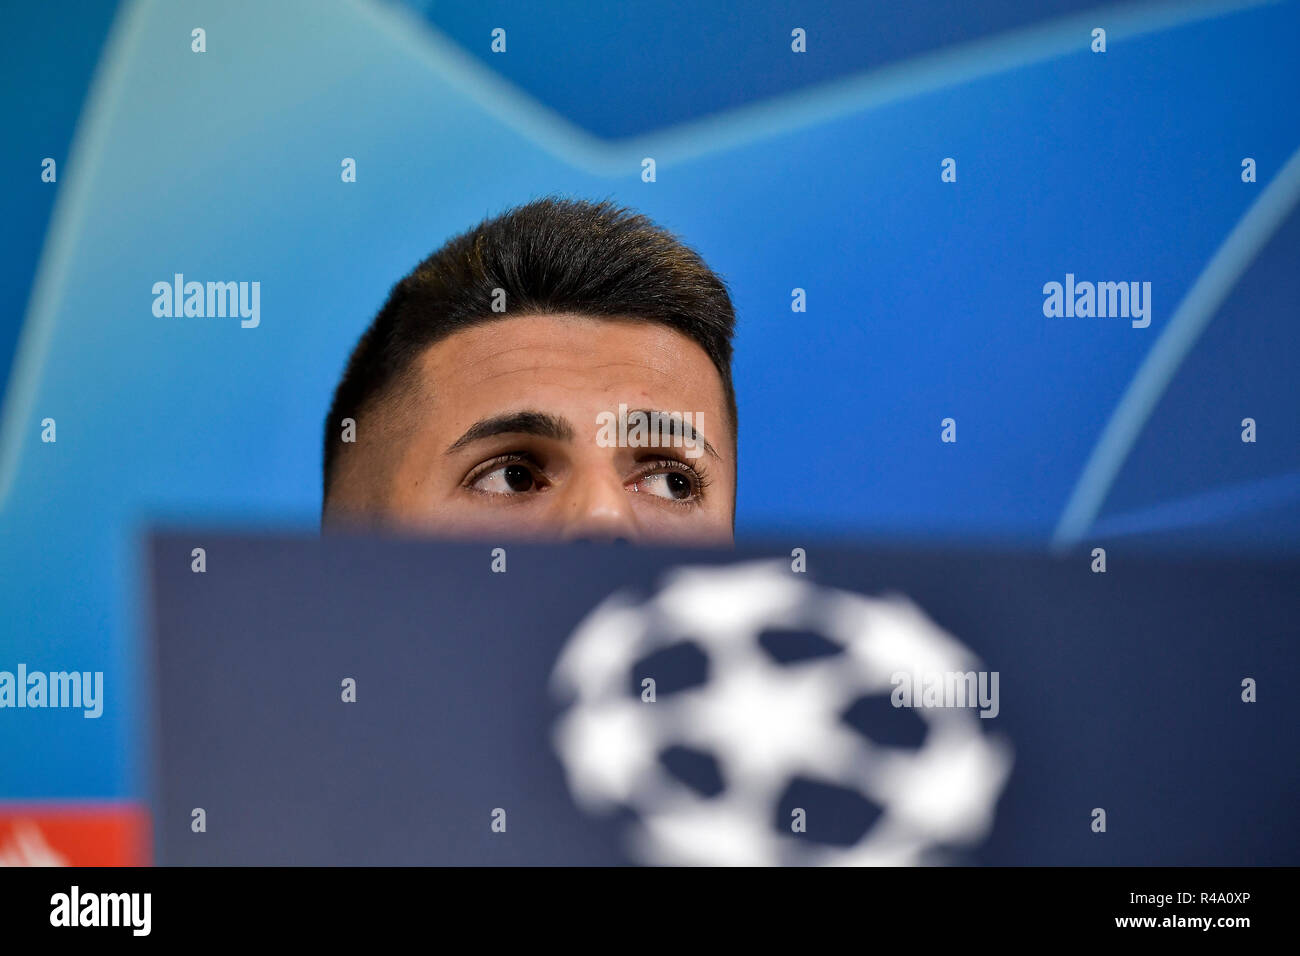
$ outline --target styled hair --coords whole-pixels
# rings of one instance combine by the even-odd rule
[[[733,438],[739,425],[731,369],[734,310],[724,281],[692,250],[644,216],[611,203],[547,197],[513,208],[449,240],[393,287],[385,303],[352,352],[324,424],[323,507],[341,454],[341,420],[349,417],[358,420],[401,383],[425,348],[463,329],[486,322],[520,316],[568,313],[599,317],[632,317],[673,327],[703,347],[721,377]],[[501,295],[504,291],[506,312],[491,310]]]

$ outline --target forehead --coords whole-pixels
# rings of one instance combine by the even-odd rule
[[[429,347],[413,366],[419,389],[435,403],[440,429],[463,429],[486,415],[499,413],[506,406],[568,407],[584,412],[616,409],[619,402],[677,412],[705,412],[718,423],[703,430],[716,445],[724,430],[725,399],[720,375],[701,346],[685,334],[660,323],[643,320],[548,314],[493,320],[456,333]]]

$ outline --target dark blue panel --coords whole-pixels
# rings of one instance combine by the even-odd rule
[[[186,864],[605,863],[623,860],[622,817],[587,816],[571,799],[549,736],[559,707],[547,690],[553,662],[564,641],[596,604],[617,588],[638,600],[654,591],[665,569],[782,557],[785,547],[735,553],[509,546],[509,573],[492,574],[488,547],[411,541],[246,539],[207,534],[167,534],[152,541],[160,768],[156,824],[161,862]],[[1300,863],[1298,733],[1288,691],[1300,673],[1300,652],[1293,637],[1300,568],[1297,562],[1198,563],[1124,557],[1103,574],[1090,573],[1086,554],[1053,559],[1021,553],[854,552],[812,546],[807,581],[870,595],[900,591],[1001,676],[1000,712],[990,720],[973,719],[980,734],[1001,734],[1014,748],[1014,763],[988,840],[947,857],[989,864],[1247,865]],[[774,815],[797,798],[828,843],[850,841],[879,814],[870,802],[807,774],[772,790]],[[665,760],[710,800],[717,797],[707,755],[673,752]],[[207,573],[191,573],[188,550],[196,539],[207,543]],[[1259,682],[1259,702],[1243,703],[1239,682],[1248,675]],[[508,810],[507,834],[492,834],[489,814],[497,806]],[[192,808],[207,810],[209,833],[190,832]],[[340,702],[343,676],[357,679],[357,702]],[[1091,831],[1092,810],[1107,810],[1107,833]],[[916,738],[883,742],[915,748]]]

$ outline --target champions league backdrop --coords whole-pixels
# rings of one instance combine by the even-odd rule
[[[1295,715],[1282,704],[1295,680],[1300,544],[1300,2],[677,3],[183,2],[9,4],[3,66],[6,128],[0,370],[0,863],[518,863],[1295,865],[1300,862]],[[450,238],[504,210],[546,195],[613,200],[674,232],[724,278],[736,311],[733,370],[739,415],[734,553],[659,551],[616,561],[602,550],[494,551],[358,538],[321,542],[321,427],[349,353],[397,280]],[[328,790],[328,759],[347,752],[357,760]],[[674,711],[674,695],[733,676]],[[372,830],[324,837],[364,818]]]

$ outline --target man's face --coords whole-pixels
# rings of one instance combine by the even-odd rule
[[[330,497],[329,518],[377,520],[393,526],[459,537],[508,536],[729,544],[732,540],[735,456],[721,378],[704,350],[689,337],[658,323],[564,315],[541,315],[494,320],[459,332],[429,347],[415,362],[415,391],[382,400],[380,410],[358,422],[356,444],[344,448]],[[638,429],[638,412],[671,413],[655,427]]]

